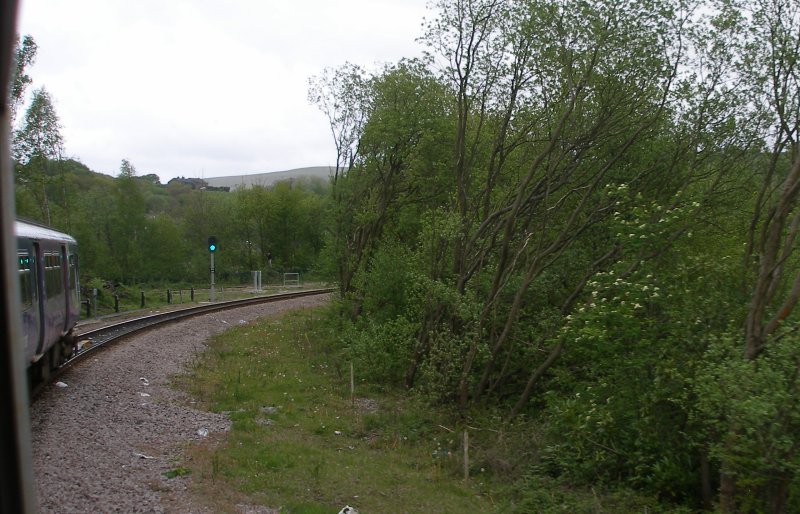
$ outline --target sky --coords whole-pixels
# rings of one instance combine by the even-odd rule
[[[20,0],[17,32],[33,36],[38,45],[37,60],[27,73],[34,79],[27,93],[43,85],[51,96],[62,127],[66,156],[79,160],[94,171],[117,176],[122,158],[131,161],[139,175],[156,173],[164,183],[177,176],[205,178],[287,170],[301,167],[334,165],[335,150],[326,116],[307,100],[308,78],[349,61],[369,69],[422,54],[422,46],[415,41],[422,33],[422,19],[431,17],[424,0]],[[24,118],[24,106],[17,115],[18,122]]]

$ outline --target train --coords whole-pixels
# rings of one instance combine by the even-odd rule
[[[17,218],[15,222],[15,232],[17,244],[18,272],[22,318],[22,342],[30,380],[36,382],[45,379],[51,372],[75,353],[74,329],[80,314],[80,290],[78,278],[78,265],[77,242],[73,237],[47,226]]]

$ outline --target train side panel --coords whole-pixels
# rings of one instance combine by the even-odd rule
[[[22,288],[23,325],[25,352],[28,362],[36,362],[52,349],[51,356],[56,365],[65,355],[71,353],[72,339],[72,330],[79,317],[80,305],[77,260],[77,245],[74,239],[67,235],[46,227],[16,220],[20,282]]]

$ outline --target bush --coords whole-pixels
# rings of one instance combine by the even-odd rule
[[[400,317],[383,323],[378,323],[371,321],[360,323],[358,327],[351,325],[342,338],[348,355],[356,369],[356,376],[360,379],[383,384],[401,385],[404,380],[405,372],[409,364],[415,338],[416,327],[404,318]]]

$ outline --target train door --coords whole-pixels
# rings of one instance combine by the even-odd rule
[[[39,297],[37,289],[37,277],[34,250],[28,243],[24,248],[18,248],[18,274],[24,339],[24,349],[26,362],[30,362],[36,354],[42,336],[41,319],[39,308]]]
[[[45,333],[45,307],[46,297],[44,287],[44,257],[41,247],[39,243],[34,242],[32,246],[33,250],[33,262],[32,268],[34,284],[37,301],[35,305],[37,320],[37,327],[38,339],[36,342],[36,348],[35,355],[41,354],[46,334]]]
[[[44,345],[39,350],[40,354],[47,350],[60,339],[64,331],[65,322],[64,301],[61,297],[64,293],[64,280],[62,266],[62,256],[60,246],[56,246],[52,243],[43,242],[42,251],[42,258],[44,269],[44,292],[43,296],[44,320]]]
[[[62,333],[66,333],[70,328],[71,311],[70,271],[68,263],[67,249],[65,245],[62,245],[60,249],[60,268],[61,282],[64,299],[63,307],[66,314],[63,325],[61,328]]]
[[[66,245],[66,253],[67,257],[66,262],[67,273],[68,311],[67,329],[71,328],[77,321],[80,315],[80,293],[78,271],[78,257],[75,245]]]

